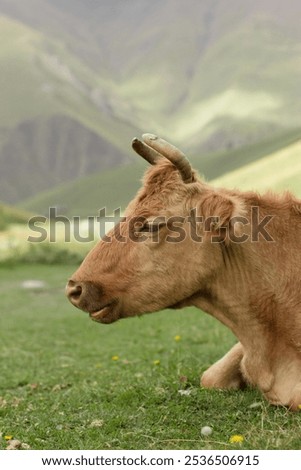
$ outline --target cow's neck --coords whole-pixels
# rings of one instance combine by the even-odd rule
[[[220,246],[222,261],[217,275],[213,277],[208,286],[200,290],[191,300],[191,304],[212,315],[228,327],[248,350],[254,353],[260,348],[266,348],[265,344],[274,333],[273,328],[273,320],[277,306],[273,303],[275,288],[265,274],[264,265],[268,261],[262,260],[262,254],[259,246],[251,243],[245,243],[238,245]],[[267,310],[263,311],[260,301],[262,296],[266,299],[270,299],[270,304],[263,307]],[[269,265],[267,271],[271,271]]]
[[[262,287],[260,275],[256,268],[256,262],[251,266],[247,263],[252,247],[245,244],[234,248],[228,247],[223,253],[223,265],[217,277],[213,279],[208,289],[201,289],[191,300],[191,304],[210,314],[232,330],[235,335],[242,344],[245,352],[244,357],[249,382],[256,384],[264,391],[269,391],[272,381],[271,365],[268,359],[273,347],[273,332],[269,330],[270,324],[263,324],[254,302],[254,308],[250,303],[250,290],[255,289],[258,293]],[[251,360],[254,356],[259,357],[260,361]]]
[[[220,251],[221,262],[218,274],[209,281],[207,286],[202,287],[198,293],[190,300],[192,304],[210,314],[216,318],[232,330],[235,335],[240,339],[245,321],[245,314],[249,308],[248,299],[248,294],[250,287],[254,281],[254,274],[247,265],[248,255],[249,250],[247,244],[242,245],[228,246],[221,244],[218,248]]]

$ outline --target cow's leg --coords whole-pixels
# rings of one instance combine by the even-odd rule
[[[241,343],[237,343],[232,347],[230,351],[203,373],[201,380],[201,386],[206,388],[229,389],[241,389],[246,385],[246,381],[243,376],[240,367],[244,355],[244,351]]]
[[[292,396],[289,403],[289,408],[294,411],[300,411],[301,409],[301,383],[299,382],[294,388],[292,392]]]

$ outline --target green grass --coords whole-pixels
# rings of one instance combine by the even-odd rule
[[[121,321],[109,326],[94,323],[82,312],[69,305],[64,296],[64,287],[66,280],[76,267],[70,266],[21,265],[13,268],[4,267],[0,269],[0,293],[1,297],[0,338],[1,371],[0,386],[0,449],[6,448],[4,435],[12,435],[34,449],[232,449],[238,447],[228,443],[232,434],[242,434],[245,438],[239,449],[300,449],[300,415],[289,412],[285,409],[269,406],[257,391],[249,389],[243,392],[223,392],[203,390],[199,386],[199,374],[228,350],[235,341],[231,333],[216,321],[193,308],[177,311],[168,311]],[[46,281],[45,289],[32,291],[20,288],[25,279],[38,279]],[[204,424],[214,428],[211,436],[203,437],[200,432]],[[185,388],[192,393],[183,397],[178,391]],[[180,335],[182,340],[175,342],[175,335]],[[250,407],[256,401],[259,407]],[[118,360],[112,360],[112,356],[119,356]],[[180,382],[185,375],[187,382]],[[153,361],[161,361],[158,366]]]

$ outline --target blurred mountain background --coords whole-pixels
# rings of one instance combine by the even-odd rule
[[[131,138],[144,132],[157,133],[179,146],[208,180],[218,178],[218,183],[249,187],[259,183],[260,189],[270,184],[277,189],[290,188],[300,195],[301,81],[301,0],[184,0],[0,0],[0,201],[34,212],[47,213],[48,206],[56,206],[67,215],[95,215],[98,208],[125,206],[139,186],[145,163],[131,151]]]

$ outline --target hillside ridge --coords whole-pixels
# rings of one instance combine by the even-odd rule
[[[134,160],[129,145],[130,139],[146,130],[161,135],[193,155],[204,155],[230,152],[294,131],[301,118],[301,70],[300,66],[301,36],[299,21],[301,14],[301,1],[291,0],[288,4],[278,0],[213,0],[178,2],[171,0],[98,1],[66,0],[0,0],[0,160],[8,181],[0,183],[0,200],[17,203],[48,189]],[[62,120],[61,133],[54,124],[58,115]],[[85,145],[92,133],[95,137],[96,145]],[[69,127],[74,128],[72,142],[68,148]],[[99,146],[99,160],[96,154],[95,147]],[[50,138],[52,131],[58,137]],[[45,178],[45,167],[49,169]]]

